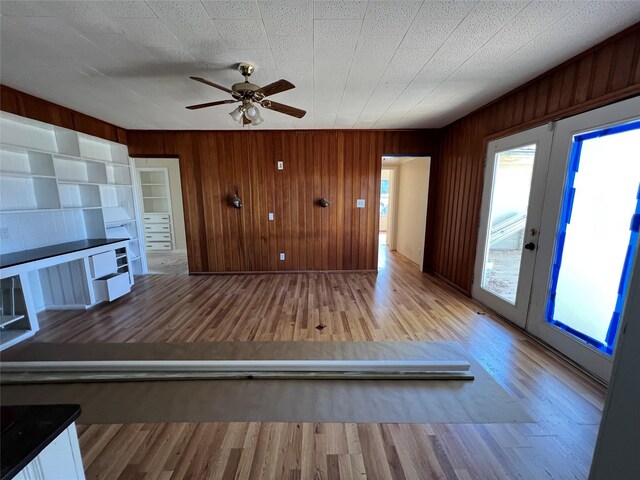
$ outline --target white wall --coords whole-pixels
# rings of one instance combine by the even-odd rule
[[[398,178],[397,182],[398,190],[397,194],[398,202],[397,206],[396,239],[396,251],[413,261],[421,267],[423,258],[423,251],[425,238],[430,162],[430,157],[418,157],[400,165],[397,171]]]
[[[135,158],[135,167],[164,167],[168,169],[169,175],[169,184],[171,199],[171,212],[173,221],[175,245],[175,249],[180,250],[186,250],[186,237],[184,219],[184,215],[180,175],[179,162],[178,158]]]

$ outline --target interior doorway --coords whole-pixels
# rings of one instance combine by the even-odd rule
[[[143,215],[143,228],[146,254],[147,274],[170,274],[185,275],[189,273],[188,268],[186,241],[179,162],[178,158],[136,158],[135,163],[137,178],[137,191]]]
[[[422,269],[424,257],[430,165],[430,156],[404,156],[384,155],[382,159],[382,168],[380,188],[380,247],[385,247],[390,251],[395,251],[415,263],[418,268]]]

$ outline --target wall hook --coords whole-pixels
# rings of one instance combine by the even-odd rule
[[[238,189],[237,185],[234,185],[234,192],[233,196],[231,200],[231,205],[235,208],[239,209],[243,207],[242,201],[241,200],[238,195]]]

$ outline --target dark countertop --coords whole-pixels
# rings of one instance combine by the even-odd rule
[[[80,416],[81,410],[80,405],[22,405],[18,406],[2,406],[2,432],[0,438],[2,448],[0,452],[0,461],[1,465],[0,480],[10,480],[16,475],[27,465],[63,431]]]
[[[91,238],[77,241],[62,243],[34,249],[26,250],[0,255],[0,268],[4,268],[27,263],[69,253],[75,252],[87,249],[129,240],[126,238]]]

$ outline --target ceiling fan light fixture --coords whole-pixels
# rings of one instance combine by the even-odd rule
[[[258,106],[277,112],[297,118],[302,118],[307,112],[288,105],[277,103],[265,98],[295,88],[293,84],[285,79],[281,79],[262,87],[249,82],[248,77],[254,72],[254,66],[243,62],[237,67],[245,78],[244,82],[236,83],[230,89],[200,77],[189,77],[193,80],[225,92],[231,95],[232,99],[209,102],[186,106],[190,110],[196,110],[226,104],[240,103],[241,104],[228,114],[242,126],[251,125],[258,125],[264,122]]]
[[[229,114],[234,121],[241,121],[243,113],[242,108],[239,106],[231,112]]]
[[[260,118],[260,113],[257,107],[252,103],[249,103],[247,107],[244,112],[245,117],[249,120],[253,122],[255,119]]]

